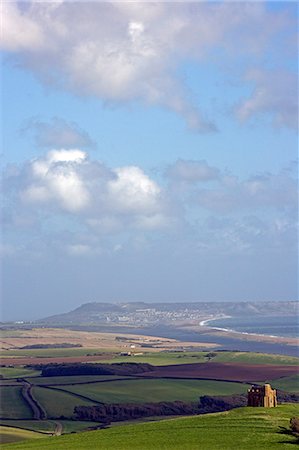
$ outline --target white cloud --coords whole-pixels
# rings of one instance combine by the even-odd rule
[[[148,213],[155,212],[159,207],[159,197],[161,193],[159,186],[144,173],[139,167],[133,166],[128,166],[115,169],[116,178],[108,182],[108,198],[110,199],[111,207],[121,212],[127,212]]]
[[[97,161],[90,160],[85,152],[78,149],[68,150],[51,150],[46,155],[17,168],[8,168],[4,182],[4,190],[7,195],[3,224],[9,231],[9,238],[3,252],[13,257],[20,252],[41,259],[48,249],[52,255],[65,252],[71,256],[84,256],[110,255],[117,250],[127,251],[132,245],[132,251],[148,251],[160,242],[178,248],[193,245],[192,251],[211,251],[227,253],[234,251],[241,253],[250,252],[254,249],[274,246],[278,248],[291,247],[296,240],[295,224],[297,217],[297,183],[290,169],[274,174],[268,173],[241,180],[232,175],[224,174],[204,161],[188,161],[180,160],[172,166],[171,183],[164,188],[137,166],[128,166],[109,169]],[[214,214],[213,218],[206,219],[209,214]],[[183,189],[176,189],[183,182]]]
[[[35,119],[31,119],[26,126],[22,129],[22,133],[33,133],[36,144],[39,148],[54,148],[52,147],[70,149],[78,147],[93,147],[95,144],[86,132],[79,127],[76,123],[72,122],[70,123],[60,118],[54,117],[51,122],[44,122]]]
[[[100,233],[118,233],[125,229],[160,229],[170,224],[169,211],[161,189],[156,182],[146,175],[142,169],[136,166],[128,166],[110,169],[96,161],[90,161],[85,152],[77,149],[68,150],[63,149],[59,150],[51,150],[43,157],[30,162],[24,169],[15,174],[15,179],[19,180],[17,190],[24,207],[32,206],[47,211],[54,210],[57,214],[64,213],[73,214],[83,223],[94,231]]]
[[[298,85],[297,74],[280,71],[279,72],[271,71],[254,70],[247,74],[246,80],[253,83],[253,89],[250,97],[243,100],[237,108],[237,116],[243,122],[257,116],[267,113],[271,113],[274,126],[284,126],[296,129],[298,128]]]
[[[148,104],[165,106],[184,117],[189,127],[201,131],[213,131],[217,128],[204,115],[183,82],[177,75],[177,70],[182,62],[188,60],[200,62],[216,51],[224,63],[233,55],[257,55],[267,49],[272,37],[283,30],[286,34],[291,21],[288,16],[267,10],[264,5],[251,3],[213,3],[207,2],[190,3],[90,2],[27,2],[24,7],[16,3],[3,5],[3,49],[14,53],[19,65],[34,72],[45,83],[74,92],[79,95],[96,96],[107,102],[119,102],[140,100]],[[255,108],[247,105],[245,109],[254,112]]]
[[[86,154],[80,150],[53,150],[48,153],[45,158],[36,160],[31,163],[31,170],[33,181],[21,194],[23,200],[33,203],[37,202],[42,203],[49,201],[58,202],[60,206],[68,211],[73,212],[80,211],[88,206],[90,199],[89,193],[80,175],[78,174],[77,167],[85,163],[86,158]]]
[[[2,30],[1,37],[2,47],[9,51],[21,51],[25,50],[36,51],[44,46],[45,43],[43,30],[37,20],[24,12],[22,14],[16,2],[3,2],[1,5],[1,14]]]

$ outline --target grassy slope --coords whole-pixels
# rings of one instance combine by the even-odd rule
[[[60,419],[56,421],[52,420],[40,420],[42,421],[34,420],[11,420],[1,421],[1,425],[6,426],[18,428],[23,428],[27,430],[42,432],[47,433],[53,433],[56,427],[56,423],[57,421],[61,424],[63,429],[62,433],[70,433],[74,431],[80,431],[85,430],[88,428],[97,426],[96,422],[83,421],[61,420]]]
[[[52,433],[55,429],[56,425],[54,421],[42,420],[1,420],[1,425],[6,426],[8,426],[18,428],[23,428],[28,430],[48,433],[46,432]]]
[[[14,442],[20,441],[24,443],[24,440],[30,439],[41,438],[45,437],[46,435],[32,431],[9,427],[4,426],[0,426],[0,440],[1,444],[9,443]]]
[[[276,449],[289,448],[291,443],[295,443],[295,438],[287,434],[280,434],[281,427],[289,428],[289,418],[299,413],[296,405],[284,405],[274,409],[256,408],[241,408],[223,413],[160,421],[160,422],[124,426],[74,435],[43,439],[42,448],[46,450],[91,449],[107,450],[111,449],[124,450],[156,450],[161,449],[168,450],[239,450]],[[40,442],[35,441],[2,446],[2,450],[28,450],[41,448]]]
[[[157,379],[121,381],[102,383],[98,383],[86,385],[64,386],[61,387],[69,392],[81,394],[98,401],[110,403],[122,403],[131,402],[136,403],[182,400],[183,401],[197,401],[200,395],[228,395],[234,393],[241,393],[246,392],[248,385],[237,383],[231,383],[206,380],[179,380]]]
[[[32,411],[23,398],[21,392],[21,387],[1,387],[0,391],[1,401],[0,416],[3,417],[13,419],[19,419],[23,418],[28,419],[32,418]]]
[[[248,352],[219,352],[215,358],[213,358],[213,361],[218,362],[224,362],[258,364],[267,364],[290,365],[299,365],[299,358],[295,357],[280,355],[260,353]]]

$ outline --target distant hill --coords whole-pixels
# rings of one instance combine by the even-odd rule
[[[75,309],[67,313],[47,317],[38,321],[39,323],[52,324],[113,324],[118,323],[122,324],[145,325],[158,322],[162,323],[166,323],[171,320],[183,320],[213,315],[238,317],[247,316],[290,316],[298,314],[298,302],[294,301],[277,301],[255,302],[245,301],[247,302],[205,302],[183,303],[148,303],[140,302],[120,303],[116,304],[112,303],[102,303],[98,302],[86,303]]]

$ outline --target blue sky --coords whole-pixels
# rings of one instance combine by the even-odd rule
[[[4,179],[3,237],[2,242],[3,314],[4,320],[29,319],[71,309],[86,301],[168,301],[297,300],[297,124],[298,118],[297,53],[297,4],[289,2],[181,3],[108,2],[60,2],[3,3],[2,106],[3,147],[1,157]]]

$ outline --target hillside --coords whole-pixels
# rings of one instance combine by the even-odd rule
[[[294,301],[279,302],[275,301],[268,301],[266,302],[205,302],[183,303],[145,303],[141,302],[121,303],[116,304],[95,302],[84,304],[74,310],[69,312],[48,317],[38,321],[39,323],[56,324],[84,324],[91,323],[95,324],[100,323],[112,324],[116,323],[127,324],[136,324],[145,325],[151,323],[168,323],[175,320],[183,320],[211,316],[220,316],[228,315],[236,317],[249,316],[290,316],[298,314],[298,302]]]
[[[167,420],[156,422],[122,426],[118,426],[98,431],[94,431],[43,439],[42,445],[37,441],[28,441],[21,443],[2,446],[2,450],[27,450],[44,448],[48,450],[87,449],[95,449],[108,450],[112,449],[123,450],[132,449],[155,450],[162,449],[191,450],[195,449],[210,450],[238,450],[277,449],[289,448],[290,444],[296,443],[296,438],[288,433],[290,417],[298,415],[298,406],[287,404],[272,409],[244,407],[229,411],[230,412]]]

